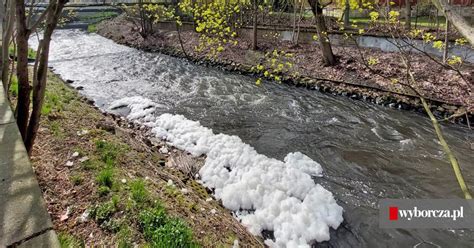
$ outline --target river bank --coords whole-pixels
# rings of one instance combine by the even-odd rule
[[[366,49],[362,50],[366,57],[376,57],[380,62],[372,67],[373,71],[382,74],[382,76],[375,74],[361,63],[356,49],[345,47],[334,47],[340,63],[333,67],[326,67],[322,65],[318,46],[311,44],[302,44],[298,46],[294,46],[286,42],[267,40],[259,41],[259,51],[251,51],[249,42],[244,39],[239,39],[237,46],[228,47],[215,59],[209,59],[204,52],[196,52],[194,48],[198,41],[198,34],[192,31],[181,31],[181,37],[186,54],[182,52],[177,33],[173,31],[158,31],[144,39],[140,36],[136,27],[122,16],[97,24],[97,33],[118,43],[148,51],[159,52],[178,57],[184,57],[197,63],[220,67],[226,70],[247,74],[255,74],[250,69],[260,62],[265,52],[272,51],[275,47],[294,54],[295,58],[294,70],[299,73],[299,77],[283,76],[284,82],[337,95],[343,95],[355,99],[368,101],[395,108],[424,112],[418,99],[398,85],[386,78],[400,78],[403,73],[403,68],[394,58],[395,53],[390,53]],[[472,97],[472,85],[467,85],[460,80],[459,76],[431,61],[418,55],[413,55],[413,64],[420,88],[426,96],[431,99],[430,103],[435,114],[439,117],[447,117],[456,113],[465,113],[467,108],[468,115],[462,114],[457,118],[450,120],[467,124],[467,115],[471,123],[473,120],[472,115],[474,104]],[[474,78],[472,65],[466,65],[463,69],[465,77],[470,81]]]
[[[182,168],[203,164],[203,157],[195,158],[180,150],[169,146],[160,140],[148,135],[149,130],[115,115],[104,113],[92,105],[92,102],[81,96],[50,71],[40,128],[31,159],[52,220],[63,247],[108,246],[133,247],[137,245],[153,245],[156,240],[163,242],[183,242],[173,244],[184,245],[197,244],[203,247],[216,246],[232,246],[237,242],[244,247],[248,246],[255,247],[262,246],[260,241],[252,235],[216,200]]]

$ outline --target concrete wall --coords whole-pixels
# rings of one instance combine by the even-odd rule
[[[6,97],[3,87],[0,87],[0,247],[50,247],[55,248],[60,246],[55,232],[40,189],[37,180],[15,121],[9,102]]]

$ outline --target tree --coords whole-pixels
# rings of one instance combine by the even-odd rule
[[[459,12],[455,11],[451,5],[445,0],[431,0],[438,10],[442,12],[453,26],[467,39],[472,46],[474,46],[474,28]]]
[[[257,25],[258,9],[257,0],[253,0],[252,6],[253,8],[253,14],[252,12],[253,18],[253,25],[252,46],[252,50],[257,50]]]
[[[2,36],[1,61],[1,77],[5,91],[8,92],[8,86],[9,64],[10,66],[9,59],[9,46],[12,39],[13,33],[13,28],[15,20],[15,0],[6,0],[5,2],[4,11],[2,17],[3,19]]]
[[[307,0],[315,17],[316,21],[316,27],[320,48],[322,52],[324,65],[331,66],[336,64],[336,60],[332,50],[331,44],[329,38],[325,21],[323,14],[323,10],[324,6],[317,0]]]
[[[405,29],[408,31],[410,31],[411,27],[411,0],[405,0]]]
[[[17,54],[17,75],[19,87],[19,92],[17,102],[17,123],[28,153],[31,153],[34,141],[38,130],[45,91],[48,68],[48,64],[49,48],[52,34],[57,25],[64,6],[67,0],[52,0],[44,12],[38,18],[34,23],[28,24],[28,17],[26,13],[24,1],[17,1],[15,10],[16,14],[16,32]],[[32,88],[30,85],[28,67],[28,40],[30,36],[39,26],[44,24],[44,28],[43,37],[40,41],[37,50],[37,55],[34,66],[32,75],[33,83]],[[32,107],[30,116],[30,94],[32,90]]]

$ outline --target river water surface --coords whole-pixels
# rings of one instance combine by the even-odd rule
[[[322,165],[324,177],[315,179],[333,194],[344,210],[344,223],[335,231],[331,231],[331,241],[318,245],[340,247],[411,247],[424,242],[425,247],[474,247],[474,232],[470,230],[410,229],[379,229],[378,224],[378,199],[383,198],[458,198],[462,197],[450,165],[446,160],[428,119],[415,113],[398,110],[299,88],[268,82],[259,87],[255,85],[255,79],[193,64],[179,59],[160,54],[148,53],[120,45],[100,36],[76,30],[60,30],[55,33],[51,46],[50,64],[63,79],[74,80],[73,86],[83,86],[82,94],[96,101],[97,105],[106,111],[114,100],[135,96],[142,96],[162,105],[155,114],[169,113],[181,114],[192,120],[197,120],[217,133],[236,135],[255,148],[258,152],[281,160],[290,152],[300,151]],[[443,127],[447,140],[458,157],[468,184],[474,187],[474,151],[471,146],[474,141],[474,134],[463,127],[450,125]]]

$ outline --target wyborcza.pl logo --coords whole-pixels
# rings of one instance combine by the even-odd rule
[[[380,211],[379,212],[379,223],[382,228],[474,228],[474,200],[452,199],[384,199],[379,202]]]
[[[453,210],[446,210],[422,209],[422,210],[415,207],[412,209],[400,209],[395,206],[389,206],[389,220],[394,221],[398,221],[399,217],[404,219],[411,220],[414,218],[452,218],[454,221],[459,218],[463,218],[463,212],[464,208],[462,205],[459,209]]]

